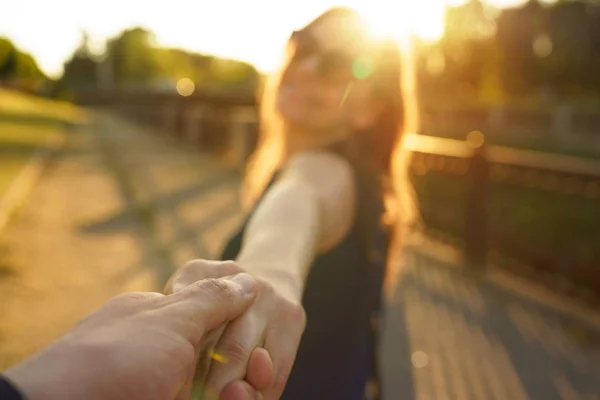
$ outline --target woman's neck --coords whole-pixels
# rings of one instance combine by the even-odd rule
[[[348,130],[342,128],[334,130],[319,132],[309,130],[298,127],[284,126],[283,136],[285,141],[285,153],[287,157],[289,157],[294,154],[305,151],[325,148],[333,144],[343,140],[349,136]]]

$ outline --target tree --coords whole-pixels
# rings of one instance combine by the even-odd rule
[[[89,58],[93,55],[92,54],[90,47],[90,43],[89,34],[84,29],[81,33],[81,41],[79,46],[75,52],[75,55],[82,58]]]
[[[48,79],[40,69],[32,56],[21,51],[12,44],[8,39],[0,38],[0,81],[6,84],[10,84],[13,88],[29,91],[36,91]]]
[[[0,38],[0,81],[4,81],[7,80],[16,74],[18,56],[18,52],[12,43],[5,39]]]
[[[149,31],[139,27],[126,30],[119,36],[108,43],[107,50],[107,56],[111,60],[114,71],[113,75],[117,84],[126,85],[143,85],[151,83],[152,80],[160,76],[161,68],[160,63],[156,57],[157,53],[152,45],[154,35]]]
[[[464,5],[446,8],[444,37],[438,42],[431,44],[422,43],[418,70],[422,97],[427,97],[445,102],[449,99],[458,97],[470,102],[498,102],[501,96],[498,75],[498,51],[494,41],[496,29],[494,20],[497,14],[497,10],[477,0],[471,0]]]
[[[503,11],[498,21],[497,44],[501,52],[501,76],[506,89],[512,96],[529,97],[536,97],[549,91],[559,98],[566,98],[586,96],[598,96],[600,92],[600,78],[597,73],[600,67],[600,11],[599,2],[573,0],[561,1],[551,5],[541,4],[536,0],[531,0],[521,7]]]

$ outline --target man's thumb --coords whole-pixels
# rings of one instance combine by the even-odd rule
[[[181,299],[177,302],[181,305],[180,311],[184,313],[183,317],[194,321],[197,328],[202,330],[201,335],[241,315],[250,307],[254,300],[257,292],[257,285],[255,279],[246,272],[229,277],[216,279],[208,279],[197,281],[181,291],[172,295]]]

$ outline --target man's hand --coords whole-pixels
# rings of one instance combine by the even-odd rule
[[[177,292],[167,296],[157,293],[129,293],[113,298],[97,311],[85,318],[64,337],[37,355],[6,371],[5,375],[31,399],[145,400],[188,399],[193,379],[199,351],[207,333],[244,313],[255,300],[257,293],[257,282],[247,274],[238,274],[228,278],[199,280]],[[237,399],[250,400],[253,393],[241,391],[235,387]],[[257,353],[254,363],[259,365],[265,362],[265,357]]]
[[[300,304],[293,303],[277,293],[266,281],[255,277],[257,284],[257,298],[249,309],[241,316],[217,332],[206,352],[212,354],[212,361],[209,365],[205,363],[201,374],[207,387],[220,394],[223,400],[240,400],[238,393],[251,392],[252,387],[259,390],[265,400],[279,399],[282,393],[290,373],[305,325],[305,314]],[[167,285],[166,292],[177,292],[199,280],[231,275],[243,272],[242,268],[234,262],[214,262],[202,260],[195,260],[188,263],[173,276]],[[266,387],[260,388],[253,382],[253,375],[264,375],[257,360],[265,358],[258,353],[262,349],[266,350],[271,359],[274,376]]]

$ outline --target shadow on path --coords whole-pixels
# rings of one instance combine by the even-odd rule
[[[571,398],[592,398],[600,392],[600,333],[591,325],[529,299],[521,297],[450,264],[412,248],[407,251],[404,274],[399,284],[387,318],[388,344],[383,357],[389,356],[387,386],[395,398],[411,398],[488,399],[534,399],[547,400]],[[420,365],[419,356],[426,357],[425,366]]]

